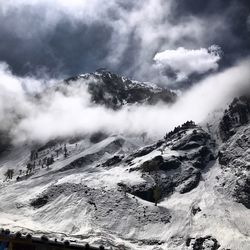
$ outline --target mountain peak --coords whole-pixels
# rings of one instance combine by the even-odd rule
[[[111,72],[104,68],[101,68],[92,73],[81,74],[77,76],[69,78],[64,81],[67,84],[73,84],[80,81],[84,81],[87,85],[88,91],[91,95],[91,99],[93,103],[100,104],[105,106],[109,108],[118,109],[127,104],[134,104],[138,103],[143,104],[154,104],[158,102],[173,103],[176,99],[176,94],[168,89],[164,87],[157,86],[156,84],[150,83],[141,82],[129,79]]]

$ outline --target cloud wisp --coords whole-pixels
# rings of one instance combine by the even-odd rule
[[[218,69],[218,63],[221,58],[221,51],[220,47],[216,45],[213,45],[207,49],[203,48],[198,49],[194,50],[194,49],[189,50],[181,47],[175,50],[167,50],[160,52],[155,55],[154,60],[159,67],[168,72],[176,78],[175,80],[180,81],[187,80],[190,75],[195,74],[203,74]]]
[[[40,89],[40,80],[29,78],[21,78],[14,75],[3,64],[0,68],[1,77],[0,80],[0,122],[2,131],[7,131],[15,143],[33,142],[36,141],[44,142],[57,137],[70,137],[76,135],[83,135],[99,131],[104,131],[111,134],[115,133],[130,134],[146,132],[151,137],[161,137],[175,126],[179,125],[184,122],[191,119],[199,123],[205,120],[207,115],[217,109],[224,106],[244,87],[249,86],[250,72],[249,73],[250,60],[246,60],[223,72],[214,74],[201,81],[201,82],[182,94],[174,105],[170,106],[161,103],[153,106],[141,105],[126,106],[117,112],[99,105],[94,105],[90,100],[90,96],[86,88],[86,83],[82,82],[77,82],[71,85],[60,85],[61,91],[55,91],[55,88],[49,88],[45,91]],[[32,82],[32,94],[26,89]],[[35,90],[33,86],[38,86]]]

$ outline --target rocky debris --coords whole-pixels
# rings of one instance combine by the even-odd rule
[[[127,79],[128,78],[121,77],[104,69],[101,69],[96,72],[88,74],[84,74],[64,80],[66,84],[74,84],[74,82],[84,81],[87,84],[89,93],[91,94],[91,98],[93,103],[104,105],[109,108],[118,109],[125,104],[145,103],[150,104],[154,104],[160,101],[167,103],[173,103],[176,99],[176,94],[167,89]]]
[[[46,205],[53,207],[52,203],[58,198],[62,201],[66,198],[73,196],[76,200],[81,201],[72,206],[72,212],[76,210],[76,206],[80,206],[80,210],[83,207],[88,210],[88,214],[92,213],[92,223],[95,225],[103,225],[103,228],[116,232],[115,228],[119,227],[130,220],[132,220],[135,228],[139,230],[143,226],[149,225],[149,223],[159,225],[169,223],[171,219],[171,216],[167,208],[150,206],[141,203],[135,196],[123,194],[124,192],[113,189],[106,189],[102,187],[92,188],[82,184],[65,183],[58,185],[52,185],[37,197],[31,200],[30,204],[33,208],[38,209],[36,213],[41,213],[41,216],[44,216],[47,209]],[[59,210],[63,213],[64,208],[67,210],[71,208],[62,206]],[[107,216],[110,219],[107,221]],[[120,236],[124,237],[124,234]]]
[[[42,193],[36,198],[35,198],[30,201],[30,205],[36,209],[40,208],[44,206],[50,202],[54,200],[61,195],[69,196],[70,194],[75,193],[81,193],[86,195],[90,194],[93,189],[91,189],[84,185],[80,184],[64,183],[66,184],[57,185],[53,185],[51,186]]]
[[[193,215],[195,215],[200,212],[202,211],[200,207],[197,205],[195,205],[193,206],[191,211]]]
[[[129,195],[125,195],[124,192],[119,192],[112,190],[107,191],[103,190],[101,194],[97,195],[97,197],[95,197],[97,209],[95,212],[96,217],[98,221],[106,221],[106,217],[109,216],[110,218],[110,225],[106,224],[107,229],[112,226],[112,218],[122,218],[122,221],[118,221],[120,222],[115,224],[119,227],[119,225],[123,225],[122,222],[125,223],[129,220],[132,220],[135,226],[139,231],[142,226],[152,224],[166,224],[171,221],[171,217],[170,213],[167,208],[161,207],[149,206],[141,203],[136,197]],[[98,199],[99,195],[102,195],[102,199]]]
[[[234,135],[239,127],[248,123],[250,119],[250,97],[248,96],[242,96],[239,98],[235,98],[231,104],[229,106],[227,110],[225,110],[224,114],[221,121],[219,125],[220,134],[223,141],[225,141],[229,139],[232,135]]]
[[[220,245],[216,239],[211,236],[204,236],[206,237],[192,238],[188,238],[186,241],[186,246],[191,250],[216,250],[220,248]]]

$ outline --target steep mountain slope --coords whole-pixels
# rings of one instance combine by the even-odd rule
[[[220,124],[220,131],[225,142],[220,148],[219,155],[219,162],[222,166],[223,170],[225,174],[221,180],[227,194],[232,196],[237,201],[242,203],[248,208],[250,208],[250,139],[250,98],[243,95],[242,97],[234,99],[228,110],[225,111],[224,115]]]
[[[249,138],[250,133],[249,112],[249,98],[244,97],[234,100],[220,119],[219,126],[212,131],[189,121],[171,131],[161,140],[154,142],[142,135],[107,135],[100,133],[72,138],[55,139],[43,145],[24,145],[10,148],[0,156],[0,175],[2,176],[0,192],[0,226],[16,231],[31,232],[37,235],[45,234],[50,237],[65,238],[75,241],[107,246],[115,249],[194,250],[248,250],[250,245],[250,232],[249,187]],[[121,90],[114,91],[115,80],[110,90],[109,81],[101,81],[101,85],[106,94],[94,100],[98,90],[94,91],[92,101],[116,109],[127,103],[147,102],[159,89],[155,87],[147,87],[138,83],[140,87],[148,89],[145,96],[138,98],[136,93],[131,100],[126,89],[133,94],[133,87],[122,78],[118,78],[119,86],[123,86]],[[67,84],[72,84],[76,81],[90,77],[89,86],[100,86],[92,78],[105,77],[108,72],[90,74],[67,80]],[[10,169],[14,169],[14,175],[5,175]],[[119,99],[113,107],[113,96]],[[111,95],[106,99],[107,93]],[[221,134],[218,139],[216,134]]]
[[[233,101],[225,111],[219,126],[220,130],[220,134],[223,141],[227,140],[233,135],[237,132],[238,128],[249,123],[250,119],[250,97],[248,96],[242,96],[238,98],[235,98]]]
[[[140,171],[146,182],[141,185],[127,187],[127,191],[141,198],[152,202],[155,201],[155,190],[158,189],[159,195],[157,200],[169,195],[175,191],[175,190],[183,194],[188,192],[197,187],[201,178],[201,172],[210,161],[214,160],[214,143],[209,135],[201,128],[197,126],[192,122],[188,122],[177,128],[174,131],[167,134],[164,140],[160,141],[153,145],[147,148],[144,148],[125,159],[124,165],[128,164],[128,170],[131,172],[136,171]]]

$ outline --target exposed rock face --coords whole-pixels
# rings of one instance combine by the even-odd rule
[[[192,172],[182,176],[181,175],[180,182],[178,183],[179,187],[179,192],[183,194],[188,192],[197,187],[200,181],[201,176],[201,172],[196,170],[191,169],[189,170],[192,170],[187,172]]]
[[[205,236],[207,237],[193,238],[188,238],[186,242],[186,246],[191,250],[216,250],[220,248],[220,245],[216,239],[211,236]]]
[[[46,195],[42,195],[44,196],[38,197],[38,198],[31,201],[30,205],[35,208],[39,208],[42,207],[48,203],[48,201],[49,197]]]
[[[87,83],[89,92],[94,103],[104,105],[109,108],[117,109],[121,107],[122,105],[127,104],[141,103],[154,104],[160,101],[168,103],[173,103],[176,99],[176,95],[172,92],[165,88],[157,87],[157,86],[130,80],[126,78],[117,75],[106,70],[101,69],[94,73],[81,75],[64,80],[68,84],[73,84],[74,82],[83,80]]]
[[[238,127],[239,127],[248,123],[250,119],[250,97],[244,96],[243,96],[239,98],[235,98],[233,102],[229,106],[228,110],[226,110],[222,119],[220,123],[220,134],[223,141],[225,141],[229,139],[232,135],[236,133]]]
[[[245,96],[244,97],[236,98],[234,100],[229,107],[225,112],[220,125],[220,132],[222,139],[224,142],[221,146],[218,155],[218,160],[222,167],[223,171],[222,183],[221,183],[228,194],[233,197],[236,201],[240,202],[248,208],[250,208],[250,149],[250,123],[249,125],[250,117],[250,98]]]
[[[10,140],[11,140],[6,133],[7,132],[1,132],[0,130],[0,155],[10,147],[10,142],[11,144]]]
[[[230,195],[232,195],[235,200],[243,204],[248,208],[250,208],[250,146],[250,125],[239,128],[233,136],[228,139],[228,141],[221,146],[219,154],[219,162],[222,166],[224,172],[223,179],[223,183],[224,189],[228,191]]]
[[[102,167],[110,167],[121,162],[124,157],[123,155],[116,155],[110,158],[102,164]]]
[[[134,186],[127,186],[127,191],[139,197],[148,201],[154,201],[154,191],[157,186],[160,190],[160,197],[162,198],[170,194],[175,190],[183,194],[193,190],[199,183],[201,176],[201,172],[211,160],[215,159],[213,151],[214,143],[208,133],[192,122],[188,122],[166,135],[165,140],[159,142],[151,146],[143,148],[123,160],[129,164],[129,171],[140,171],[145,182]]]

